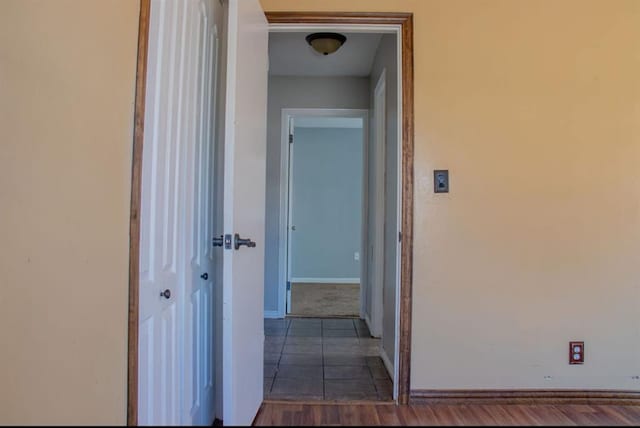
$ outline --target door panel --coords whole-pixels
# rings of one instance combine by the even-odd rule
[[[184,285],[180,277],[178,255],[180,244],[176,238],[180,203],[176,190],[180,185],[182,178],[179,174],[179,161],[180,142],[175,136],[178,129],[176,122],[177,109],[174,101],[180,94],[180,87],[174,84],[180,72],[178,57],[180,53],[179,39],[182,31],[180,20],[184,10],[176,3],[154,1],[151,8],[147,86],[147,105],[145,111],[145,142],[143,147],[142,188],[141,198],[140,301],[139,326],[142,340],[139,349],[139,421],[140,425],[155,424],[179,424],[179,398],[176,390],[179,371],[178,351],[179,341],[177,323],[184,313],[180,304]],[[166,290],[170,292],[165,296],[160,294]]]
[[[225,128],[224,197],[224,232],[232,237],[235,232],[256,242],[256,248],[225,249],[223,260],[223,349],[223,423],[230,425],[250,425],[263,399],[263,353],[264,339],[263,320],[264,302],[263,293],[264,269],[266,137],[267,76],[268,61],[267,54],[268,26],[258,0],[230,0],[228,14]]]
[[[216,30],[214,26],[212,5],[210,0],[193,0],[188,2],[186,20],[189,31],[187,61],[192,65],[185,77],[189,95],[186,111],[189,133],[188,140],[193,142],[186,154],[188,186],[185,190],[185,207],[191,207],[193,212],[185,218],[187,271],[186,278],[188,301],[185,328],[186,332],[185,355],[185,391],[188,397],[183,416],[185,423],[201,425],[213,423],[213,400],[212,379],[207,379],[207,375],[212,371],[213,355],[211,328],[213,303],[209,298],[213,279],[212,233],[213,209],[212,185],[214,164],[212,156],[214,143],[213,132],[215,122],[212,105],[214,101],[216,45]]]
[[[216,44],[212,0],[190,0],[180,1],[152,0],[151,4],[142,174],[141,215],[139,353],[139,425],[154,425],[211,424],[213,420],[213,380],[211,376],[213,361],[212,310],[212,271],[210,242],[213,202],[211,197],[213,166],[212,152],[214,123],[212,105],[214,97]]]

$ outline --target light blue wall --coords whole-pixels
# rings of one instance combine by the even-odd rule
[[[362,182],[363,128],[296,128],[292,154],[291,224],[297,228],[291,232],[291,267],[292,278],[313,278],[317,279],[338,278],[360,279],[360,261],[354,260],[354,253],[361,253],[362,203]]]

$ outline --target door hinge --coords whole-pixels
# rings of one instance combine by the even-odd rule
[[[402,232],[398,232],[398,242],[402,242]]]
[[[291,289],[291,282],[287,281],[286,288],[287,291],[290,291]]]
[[[293,134],[289,134],[289,144],[292,144],[294,140],[294,138]]]

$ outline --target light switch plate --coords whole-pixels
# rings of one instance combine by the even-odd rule
[[[449,193],[449,174],[448,170],[434,170],[434,193]]]

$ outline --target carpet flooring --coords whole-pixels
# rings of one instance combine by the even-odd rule
[[[344,316],[359,316],[360,308],[360,284],[349,284],[293,283],[291,286],[291,308],[290,315],[299,316],[327,317]]]

